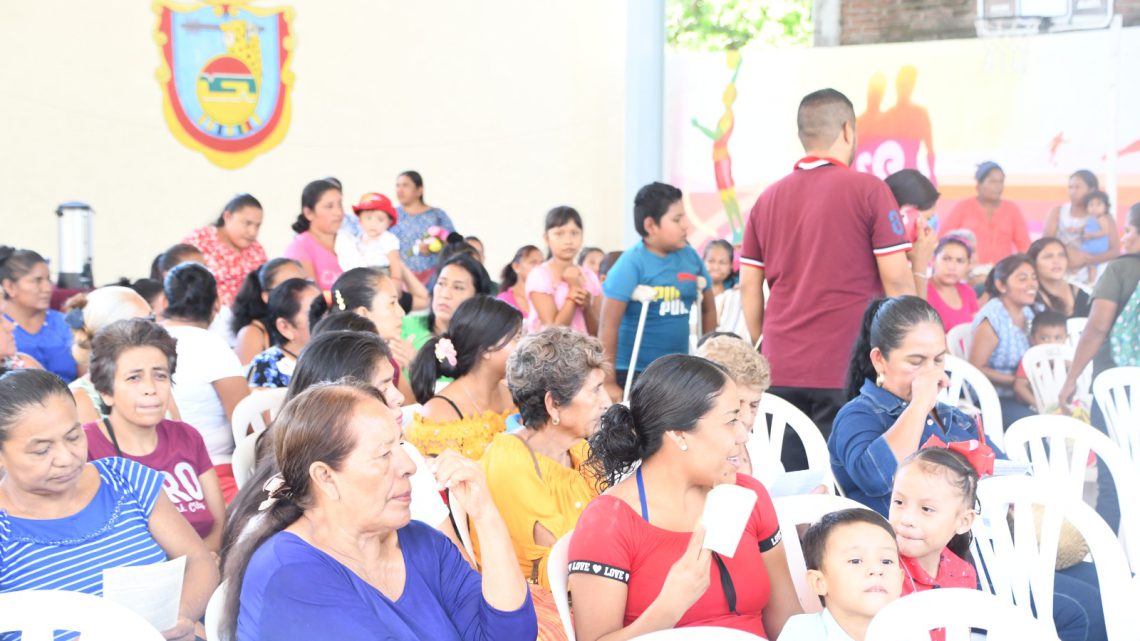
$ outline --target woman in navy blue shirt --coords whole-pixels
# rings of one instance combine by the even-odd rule
[[[929,303],[913,295],[875,300],[866,311],[848,372],[846,393],[849,400],[837,415],[828,443],[833,472],[847,496],[887,516],[895,471],[900,461],[918,449],[933,435],[948,443],[978,439],[978,430],[975,421],[955,408],[937,401],[938,392],[950,383],[943,367],[948,352],[945,332],[939,315]]]
[[[362,383],[316,384],[289,401],[274,422],[274,450],[281,472],[269,481],[261,520],[228,557],[224,574],[229,582],[223,625],[237,641],[297,641],[313,639],[487,641],[494,639],[535,639],[538,621],[505,524],[492,501],[480,465],[449,450],[432,462],[437,480],[465,509],[479,536],[483,576],[471,569],[445,535],[420,522],[410,520],[411,480],[415,465],[401,447],[401,431],[379,391]]]

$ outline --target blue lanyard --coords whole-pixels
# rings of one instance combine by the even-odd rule
[[[645,521],[649,522],[648,510],[643,478],[641,469],[639,466],[636,472],[636,479],[638,490],[642,516]]]

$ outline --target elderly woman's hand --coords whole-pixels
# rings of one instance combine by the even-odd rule
[[[497,514],[486,481],[482,467],[476,462],[450,449],[443,452],[429,464],[441,489],[450,489],[450,500],[457,501],[472,520],[477,521],[488,514]]]

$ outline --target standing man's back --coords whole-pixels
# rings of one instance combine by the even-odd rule
[[[855,114],[850,102],[839,92],[827,89],[810,94],[802,100],[797,118],[800,138],[807,156],[796,163],[793,173],[767,188],[755,204],[747,224],[741,259],[742,296],[745,315],[752,337],[764,336],[762,350],[772,365],[772,392],[797,406],[814,420],[826,439],[833,419],[845,400],[842,392],[846,368],[866,305],[878,295],[914,294],[914,283],[905,252],[911,248],[890,189],[879,179],[847,169],[856,145]],[[790,470],[806,468],[806,457],[797,439],[784,443],[784,465]],[[766,279],[770,288],[770,301],[764,301],[761,287]]]

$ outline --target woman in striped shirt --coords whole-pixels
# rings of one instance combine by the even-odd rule
[[[166,639],[194,641],[194,624],[203,614],[207,600],[218,583],[218,570],[203,542],[163,493],[163,475],[130,460],[114,457],[87,463],[87,442],[70,391],[58,377],[40,370],[21,370],[0,377],[0,464],[7,474],[0,480],[0,592],[54,589],[103,595],[102,573],[106,568],[152,564],[185,555],[186,569],[176,627],[163,632]],[[75,638],[74,634],[57,634],[57,639]]]

